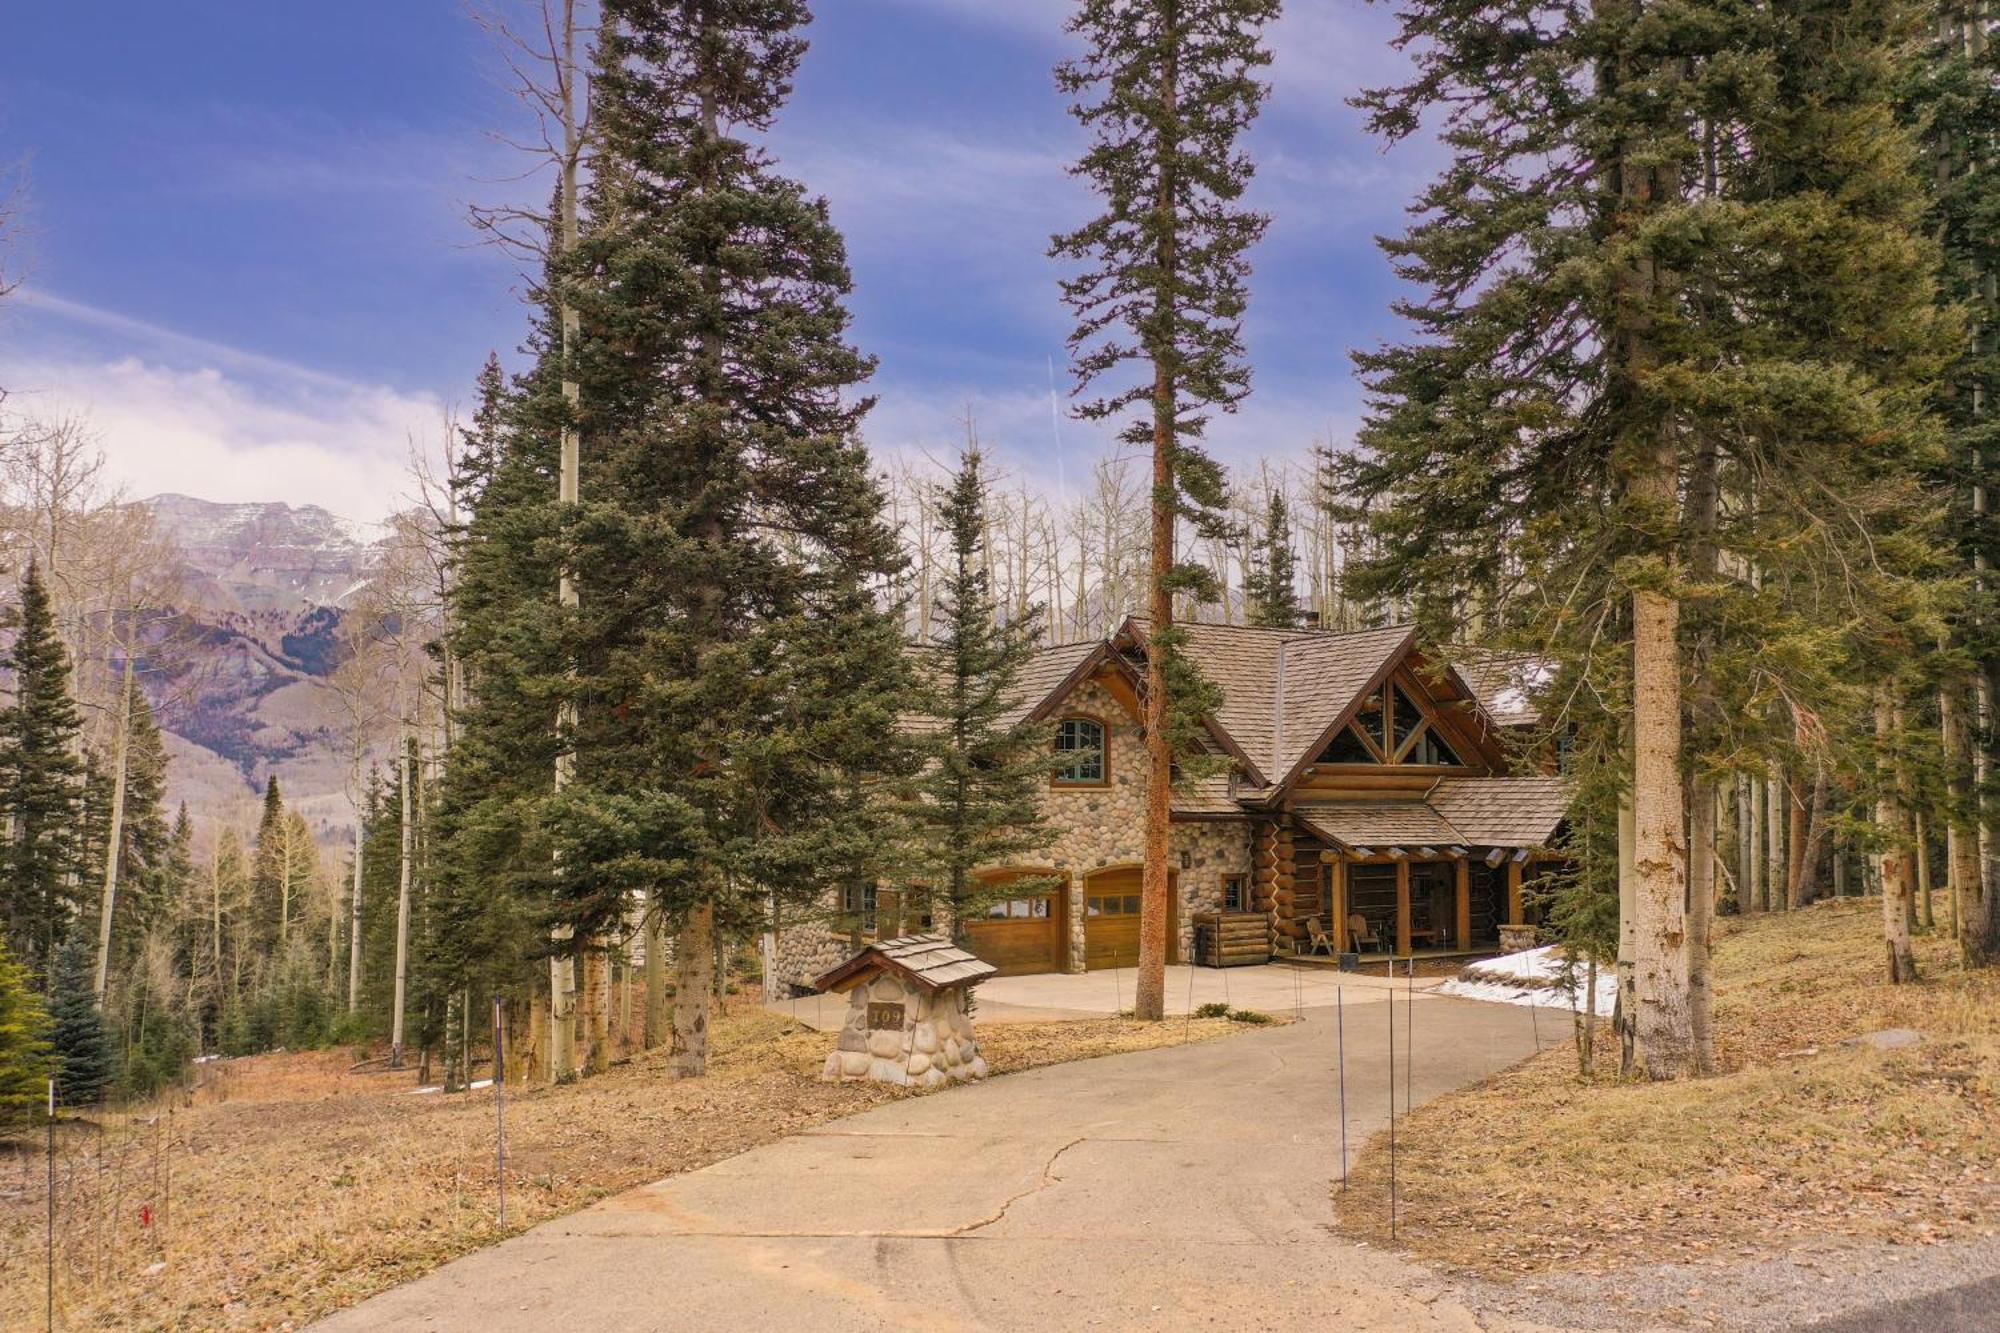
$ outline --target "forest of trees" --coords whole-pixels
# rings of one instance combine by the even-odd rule
[[[519,1074],[561,1080],[601,1071],[625,1047],[669,1044],[680,1076],[705,1071],[708,1010],[761,935],[879,883],[924,884],[962,906],[976,849],[1031,846],[1035,738],[994,730],[994,698],[1031,643],[1103,636],[1127,615],[1339,630],[1411,620],[1447,658],[1515,664],[1543,719],[1525,754],[1559,752],[1576,801],[1550,920],[1570,944],[1618,968],[1628,1064],[1654,1078],[1711,1068],[1709,936],[1717,912],[1789,911],[1825,894],[1881,894],[1886,978],[1915,981],[1911,932],[1948,931],[1968,966],[2000,955],[1994,544],[1987,512],[2000,222],[1985,175],[2000,138],[2000,73],[1983,10],[1953,3],[1640,4],[1512,12],[1459,0],[1412,0],[1400,17],[1410,76],[1355,100],[1386,144],[1438,131],[1448,158],[1386,253],[1405,283],[1408,340],[1357,354],[1369,410],[1356,439],[1305,441],[1232,475],[1200,448],[1206,424],[1253,391],[1243,327],[1265,218],[1242,205],[1276,0],[1080,0],[1069,28],[1083,54],[1056,72],[1088,145],[1075,168],[1103,209],[1051,243],[1051,294],[1071,308],[1076,412],[1118,428],[1078,494],[1051,495],[995,469],[972,424],[944,463],[878,468],[865,444],[872,359],[850,341],[846,249],[828,208],[767,146],[806,50],[804,0],[549,0],[529,23],[489,22],[540,124],[547,207],[479,209],[474,222],[528,270],[524,369],[487,361],[440,469],[422,469],[372,584],[347,607],[332,678],[358,827],[319,835],[271,779],[255,824],[202,828],[165,805],[166,755],[154,709],[181,643],[167,558],[139,510],[105,495],[79,423],[9,421],[4,543],[12,598],[0,727],[7,958],[0,960],[0,1106],[20,1104],[26,1071],[59,1070],[73,1099],[159,1088],[194,1056],[363,1039],[463,1083],[500,1002]],[[1146,695],[1152,772],[1169,774],[1189,715],[1215,698],[1159,633]],[[1165,855],[1147,882],[1142,952],[1158,974]],[[1164,847],[1165,782],[1148,820]]]

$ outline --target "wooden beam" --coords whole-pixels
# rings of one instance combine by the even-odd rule
[[[1399,955],[1407,957],[1411,952],[1411,891],[1410,864],[1407,859],[1399,859],[1396,864],[1396,948]]]
[[[1522,869],[1520,861],[1509,861],[1507,868],[1507,881],[1506,885],[1508,924],[1516,926],[1525,925],[1522,898]]]
[[[1330,885],[1330,912],[1332,919],[1331,935],[1337,952],[1347,952],[1351,947],[1348,941],[1346,895],[1346,868],[1343,862],[1336,860],[1331,863],[1329,871]]]
[[[1438,848],[1426,846],[1417,849],[1417,855],[1423,859],[1435,859],[1438,855]]]
[[[1506,848],[1496,848],[1489,850],[1485,857],[1485,863],[1490,867],[1497,867],[1507,856]]]
[[[1471,906],[1469,882],[1469,862],[1461,856],[1456,862],[1456,890],[1455,947],[1462,950],[1470,948],[1471,916]]]

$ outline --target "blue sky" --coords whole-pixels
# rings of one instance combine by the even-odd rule
[[[170,488],[214,498],[316,501],[361,519],[401,504],[408,449],[426,447],[491,347],[511,357],[525,323],[513,261],[475,242],[465,205],[546,187],[513,179],[527,165],[490,137],[525,127],[489,40],[452,0],[349,0],[339,5],[208,0],[182,5],[102,0],[89,8],[18,6],[0,50],[0,161],[24,182],[25,230],[7,261],[27,282],[0,312],[0,377],[13,411],[87,413],[120,477],[139,495]],[[1089,214],[1090,198],[1064,172],[1080,146],[1049,73],[1066,49],[1064,0],[821,0],[797,94],[774,137],[786,169],[828,197],[851,246],[857,341],[881,359],[869,439],[881,454],[950,450],[968,406],[1011,467],[1046,488],[1078,475],[1105,446],[1108,432],[1065,421],[1059,462],[1049,401],[1051,359],[1060,391],[1065,329],[1046,238]],[[1347,351],[1392,335],[1393,279],[1371,238],[1396,227],[1429,162],[1422,147],[1382,154],[1343,99],[1397,70],[1388,13],[1355,0],[1296,0],[1272,35],[1274,96],[1251,141],[1261,169],[1253,197],[1275,220],[1256,258],[1248,336],[1256,377],[1253,399],[1214,435],[1229,460],[1301,458],[1314,437],[1350,431],[1360,406]]]

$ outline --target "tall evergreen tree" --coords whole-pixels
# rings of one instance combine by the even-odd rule
[[[1363,97],[1378,132],[1400,139],[1436,114],[1454,161],[1422,198],[1423,216],[1388,250],[1426,296],[1400,306],[1419,338],[1360,358],[1376,402],[1359,447],[1343,468],[1346,496],[1372,524],[1382,554],[1350,571],[1360,594],[1407,598],[1436,635],[1455,634],[1457,604],[1490,598],[1513,641],[1557,663],[1546,693],[1571,736],[1584,880],[1624,884],[1631,1031],[1647,1073],[1669,1078],[1700,1064],[1695,976],[1706,948],[1702,918],[1690,922],[1686,819],[1698,844],[1696,910],[1706,909],[1715,774],[1771,750],[1779,697],[1824,718],[1853,711],[1884,651],[1917,638],[1929,612],[1927,512],[1915,476],[1933,442],[1923,394],[1952,342],[1952,322],[1930,306],[1930,249],[1916,230],[1906,183],[1909,142],[1884,115],[1903,12],[1862,0],[1813,0],[1765,9],[1620,0],[1585,11],[1498,13],[1471,0],[1425,0],[1404,13],[1402,41],[1418,54],[1412,82]],[[1628,801],[1632,837],[1611,833]],[[1624,842],[1625,874],[1602,857]]]
[[[1949,533],[1972,593],[1954,616],[1938,689],[1946,778],[1951,800],[1947,879],[1963,957],[1972,964],[2000,961],[2000,888],[1991,880],[1997,816],[1989,783],[1995,769],[1994,700],[2000,685],[2000,597],[1992,572],[2000,566],[2000,540],[1989,517],[2000,480],[1995,405],[2000,399],[2000,197],[1993,188],[1992,165],[2000,156],[2000,44],[1994,41],[1995,20],[1982,5],[1950,0],[1936,5],[1932,39],[1911,62],[1904,108],[1907,120],[1921,135],[1917,173],[1929,199],[1928,225],[1944,251],[1943,300],[1970,309],[1975,330],[1949,377],[1942,407],[1950,433],[1938,481],[1951,498]]]
[[[1061,288],[1078,321],[1068,340],[1079,392],[1126,371],[1131,376],[1078,409],[1086,420],[1128,420],[1120,438],[1150,450],[1152,486],[1145,725],[1148,783],[1136,1015],[1145,1020],[1162,1018],[1169,905],[1168,839],[1176,742],[1190,742],[1197,678],[1173,628],[1175,596],[1213,597],[1212,578],[1204,567],[1177,559],[1176,527],[1184,519],[1210,535],[1223,531],[1224,479],[1221,467],[1199,446],[1210,412],[1233,410],[1250,389],[1240,327],[1246,303],[1247,253],[1266,229],[1265,217],[1240,205],[1253,168],[1239,144],[1268,92],[1256,74],[1271,60],[1261,32],[1279,14],[1278,0],[1082,0],[1068,26],[1087,52],[1057,68],[1058,87],[1078,99],[1071,110],[1092,140],[1075,169],[1105,204],[1103,214],[1053,241],[1052,254],[1085,266]]]
[[[260,952],[267,957],[275,957],[281,949],[288,888],[288,859],[287,813],[276,774],[267,778],[253,851],[251,889]]]
[[[963,452],[958,469],[938,504],[938,518],[949,544],[936,610],[937,629],[919,659],[918,680],[925,766],[914,785],[913,818],[920,832],[916,882],[931,886],[934,911],[941,920],[948,915],[955,935],[962,939],[966,924],[999,894],[1020,892],[1018,883],[987,890],[974,875],[979,868],[1018,862],[1023,854],[1045,846],[1053,835],[1042,817],[1041,802],[1052,767],[1047,723],[1010,720],[1018,710],[1021,672],[1034,653],[1037,620],[1000,617],[985,563],[987,488],[982,456],[975,446]]]
[[[46,1105],[47,1083],[53,1069],[48,1016],[40,996],[30,987],[25,971],[11,959],[4,945],[0,943],[0,1127],[18,1125]]]
[[[578,939],[605,938],[625,922],[635,893],[647,893],[676,926],[675,1069],[686,1076],[703,1073],[716,931],[764,920],[766,902],[813,903],[830,887],[826,854],[840,791],[892,759],[891,732],[905,665],[892,644],[895,624],[871,594],[901,561],[857,428],[870,400],[856,392],[872,367],[846,340],[849,269],[825,204],[779,174],[763,144],[804,52],[802,0],[606,0],[592,108],[597,136],[589,220],[570,283],[583,328],[575,364],[587,454],[568,567],[575,571],[576,781],[544,804],[542,826],[559,850],[556,892]]]
[[[59,942],[82,907],[83,865],[79,862],[78,824],[82,803],[83,764],[76,749],[81,720],[69,692],[70,659],[57,628],[50,598],[36,563],[31,561],[22,581],[14,641],[4,660],[13,678],[14,701],[0,716],[0,816],[8,828],[4,897],[9,947],[32,975],[48,978]]]
[[[1250,624],[1256,627],[1290,629],[1300,624],[1301,613],[1296,590],[1296,555],[1293,547],[1287,500],[1282,489],[1273,486],[1267,509],[1266,520],[1245,578],[1244,592]]]
[[[60,946],[49,997],[50,1038],[57,1065],[57,1097],[65,1107],[97,1104],[115,1077],[115,1051],[92,985],[93,962],[91,951],[81,938],[72,936]]]

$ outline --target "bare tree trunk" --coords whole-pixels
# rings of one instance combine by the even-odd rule
[[[1901,797],[1901,771],[1895,756],[1897,741],[1891,687],[1885,684],[1877,688],[1875,715],[1876,740],[1878,744],[1876,818],[1884,843],[1878,857],[1882,888],[1882,907],[1888,978],[1892,985],[1915,980],[1916,974],[1909,928],[1909,885],[1905,877],[1906,826]]]
[[[1620,1042],[1620,1074],[1629,1076],[1636,1067],[1637,1053],[1634,1024],[1636,1016],[1635,971],[1637,916],[1633,864],[1636,841],[1631,790],[1621,792],[1617,811],[1619,924],[1618,953],[1615,965],[1616,993],[1613,1016],[1614,1030]],[[1629,769],[1631,759],[1629,732],[1624,757]]]
[[[714,984],[714,909],[711,901],[705,898],[690,910],[675,942],[676,991],[673,1003],[674,1050],[669,1066],[677,1077],[697,1077],[705,1075],[708,1040],[708,1011]]]
[[[1713,1004],[1711,936],[1716,894],[1716,860],[1719,853],[1716,843],[1717,786],[1712,780],[1698,779],[1692,783],[1689,804],[1689,830],[1687,954],[1690,1028],[1693,1037],[1695,1070],[1704,1075],[1714,1072]]]
[[[1736,781],[1736,827],[1738,842],[1737,907],[1739,915],[1747,916],[1755,910],[1755,868],[1757,860],[1758,829],[1754,786],[1748,777],[1739,776]]]
[[[562,135],[558,211],[560,255],[567,256],[578,244],[579,170],[582,145],[575,86],[579,67],[575,49],[577,21],[575,0],[563,0],[561,52],[554,65]],[[569,512],[580,502],[580,387],[574,364],[580,330],[579,315],[563,284],[556,285],[562,364],[561,393],[566,407],[560,437],[559,503]],[[573,928],[561,924],[553,929],[550,973],[549,1075],[552,1082],[566,1081],[575,1074],[575,955],[571,947]],[[558,710],[559,741],[554,776],[554,789],[559,793],[573,780],[575,763],[574,742],[577,720],[574,699],[566,694]],[[581,605],[573,573],[566,561],[559,572],[558,605],[571,612]]]
[[[414,742],[406,719],[400,747],[401,783],[401,822],[399,888],[393,986],[391,1037],[391,1068],[403,1067],[406,999],[408,975],[408,949],[414,851],[413,789],[414,775],[411,757]]]
[[[662,918],[658,910],[649,910],[646,922],[644,943],[645,953],[644,973],[645,991],[643,1042],[645,1049],[654,1049],[666,1038],[667,1028],[664,957],[666,942]]]
[[[124,658],[115,750],[113,787],[108,838],[102,884],[98,947],[93,982],[93,993],[101,1005],[106,993],[115,904],[119,885],[125,804],[128,776],[135,652],[128,646]]]
[[[1653,590],[1635,590],[1632,599],[1634,658],[1633,750],[1634,857],[1633,872],[1637,924],[1634,936],[1634,1034],[1646,1075],[1657,1079],[1678,1077],[1687,1071],[1693,1054],[1686,931],[1687,866],[1683,838],[1683,786],[1680,775],[1681,714],[1679,653],[1677,643],[1678,601]],[[1671,459],[1662,459],[1668,490],[1672,488]]]
[[[1784,846],[1786,787],[1785,773],[1781,764],[1773,763],[1770,767],[1770,776],[1765,785],[1766,806],[1765,819],[1767,834],[1767,863],[1764,876],[1767,909],[1775,912],[1784,910],[1787,905],[1786,890],[1786,860]]]

